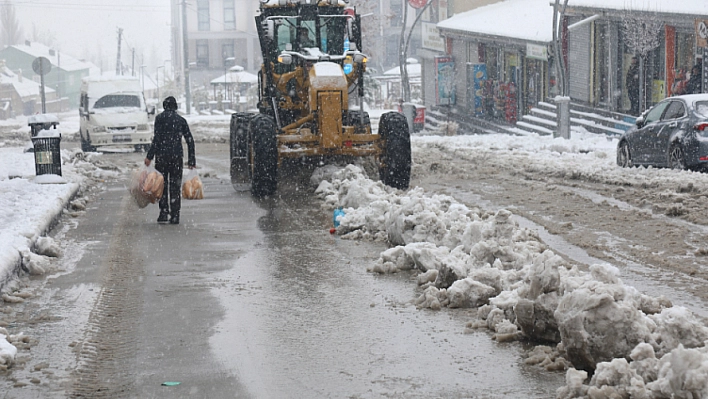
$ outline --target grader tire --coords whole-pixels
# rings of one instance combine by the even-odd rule
[[[380,180],[385,184],[391,187],[404,190],[408,188],[410,183],[410,176],[412,159],[411,154],[411,145],[409,128],[406,118],[401,113],[395,112],[389,112],[382,115],[379,124],[379,134],[384,143],[382,153],[380,157],[379,174]]]
[[[237,113],[232,116],[230,130],[230,171],[231,183],[237,191],[247,191],[250,187],[250,179],[248,163],[248,139],[249,125],[254,115],[247,113]]]
[[[276,130],[276,126],[273,118],[265,115],[258,115],[253,118],[250,127],[250,155],[251,193],[257,197],[263,197],[273,195],[277,188],[277,179],[278,157]]]

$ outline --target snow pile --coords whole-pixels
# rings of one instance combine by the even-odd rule
[[[670,393],[682,397],[684,390],[700,397],[704,389],[708,389],[708,374],[701,369],[703,362],[708,366],[704,343],[708,338],[708,329],[685,308],[675,307],[664,297],[650,297],[621,282],[618,268],[605,264],[592,265],[589,272],[582,271],[548,249],[532,231],[519,228],[507,210],[490,213],[468,207],[445,195],[428,195],[419,187],[403,193],[368,179],[361,168],[350,164],[344,168],[330,166],[317,170],[311,179],[326,209],[342,207],[345,214],[336,230],[343,238],[388,240],[394,246],[383,252],[368,271],[379,273],[394,273],[403,270],[418,270],[417,281],[425,291],[414,301],[419,308],[468,307],[478,308],[478,318],[467,325],[472,328],[485,327],[494,332],[494,338],[502,342],[525,336],[534,340],[556,344],[558,352],[539,353],[537,362],[549,369],[563,369],[568,365],[563,356],[577,369],[594,372],[593,379],[586,385],[587,372],[574,369],[568,370],[567,385],[559,390],[558,397],[612,397],[609,392],[630,393],[635,397],[656,397],[649,392]]]
[[[21,147],[0,148],[0,156],[4,160],[0,166],[0,223],[3,227],[0,231],[0,288],[9,292],[8,281],[17,276],[19,266],[31,274],[42,274],[47,271],[49,262],[47,256],[53,257],[61,255],[58,247],[49,238],[42,238],[69,201],[80,192],[81,186],[119,175],[121,172],[102,165],[101,154],[86,154],[77,149],[61,151],[62,161],[62,175],[67,184],[36,184],[34,153],[24,153]]]
[[[6,369],[14,363],[15,357],[17,353],[17,348],[8,341],[9,336],[8,332],[4,328],[0,327],[0,370]]]

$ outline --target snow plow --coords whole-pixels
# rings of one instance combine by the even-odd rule
[[[277,190],[278,170],[285,159],[324,159],[343,156],[376,158],[381,182],[394,188],[407,189],[410,181],[411,157],[410,134],[406,118],[399,112],[384,113],[380,120],[378,133],[373,133],[368,113],[363,111],[364,85],[367,57],[361,50],[362,44],[360,15],[343,0],[261,0],[259,14],[255,17],[263,60],[259,74],[259,89],[258,112],[233,114],[230,125],[230,172],[233,186],[248,187],[254,196],[270,196]]]

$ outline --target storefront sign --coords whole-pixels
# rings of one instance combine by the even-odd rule
[[[454,67],[454,62],[451,56],[439,56],[435,58],[435,67],[437,72],[436,81],[436,95],[437,105],[455,105],[455,90]]]
[[[708,47],[708,20],[695,20],[696,32],[696,41],[697,47],[701,47],[704,48]]]
[[[443,39],[440,35],[435,23],[422,22],[422,47],[424,48],[433,50],[441,52],[445,52],[445,43]]]
[[[528,58],[537,59],[545,61],[549,60],[548,59],[548,51],[546,46],[537,45],[533,44],[526,44],[526,57]]]
[[[408,0],[408,4],[409,3],[411,7],[418,9],[422,8],[426,5],[428,0]]]

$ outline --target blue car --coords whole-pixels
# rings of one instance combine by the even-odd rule
[[[644,112],[636,121],[636,126],[631,128],[620,137],[617,150],[617,164],[622,167],[643,166],[665,167],[677,169],[703,170],[708,168],[708,94],[692,94],[672,97],[665,99]]]

